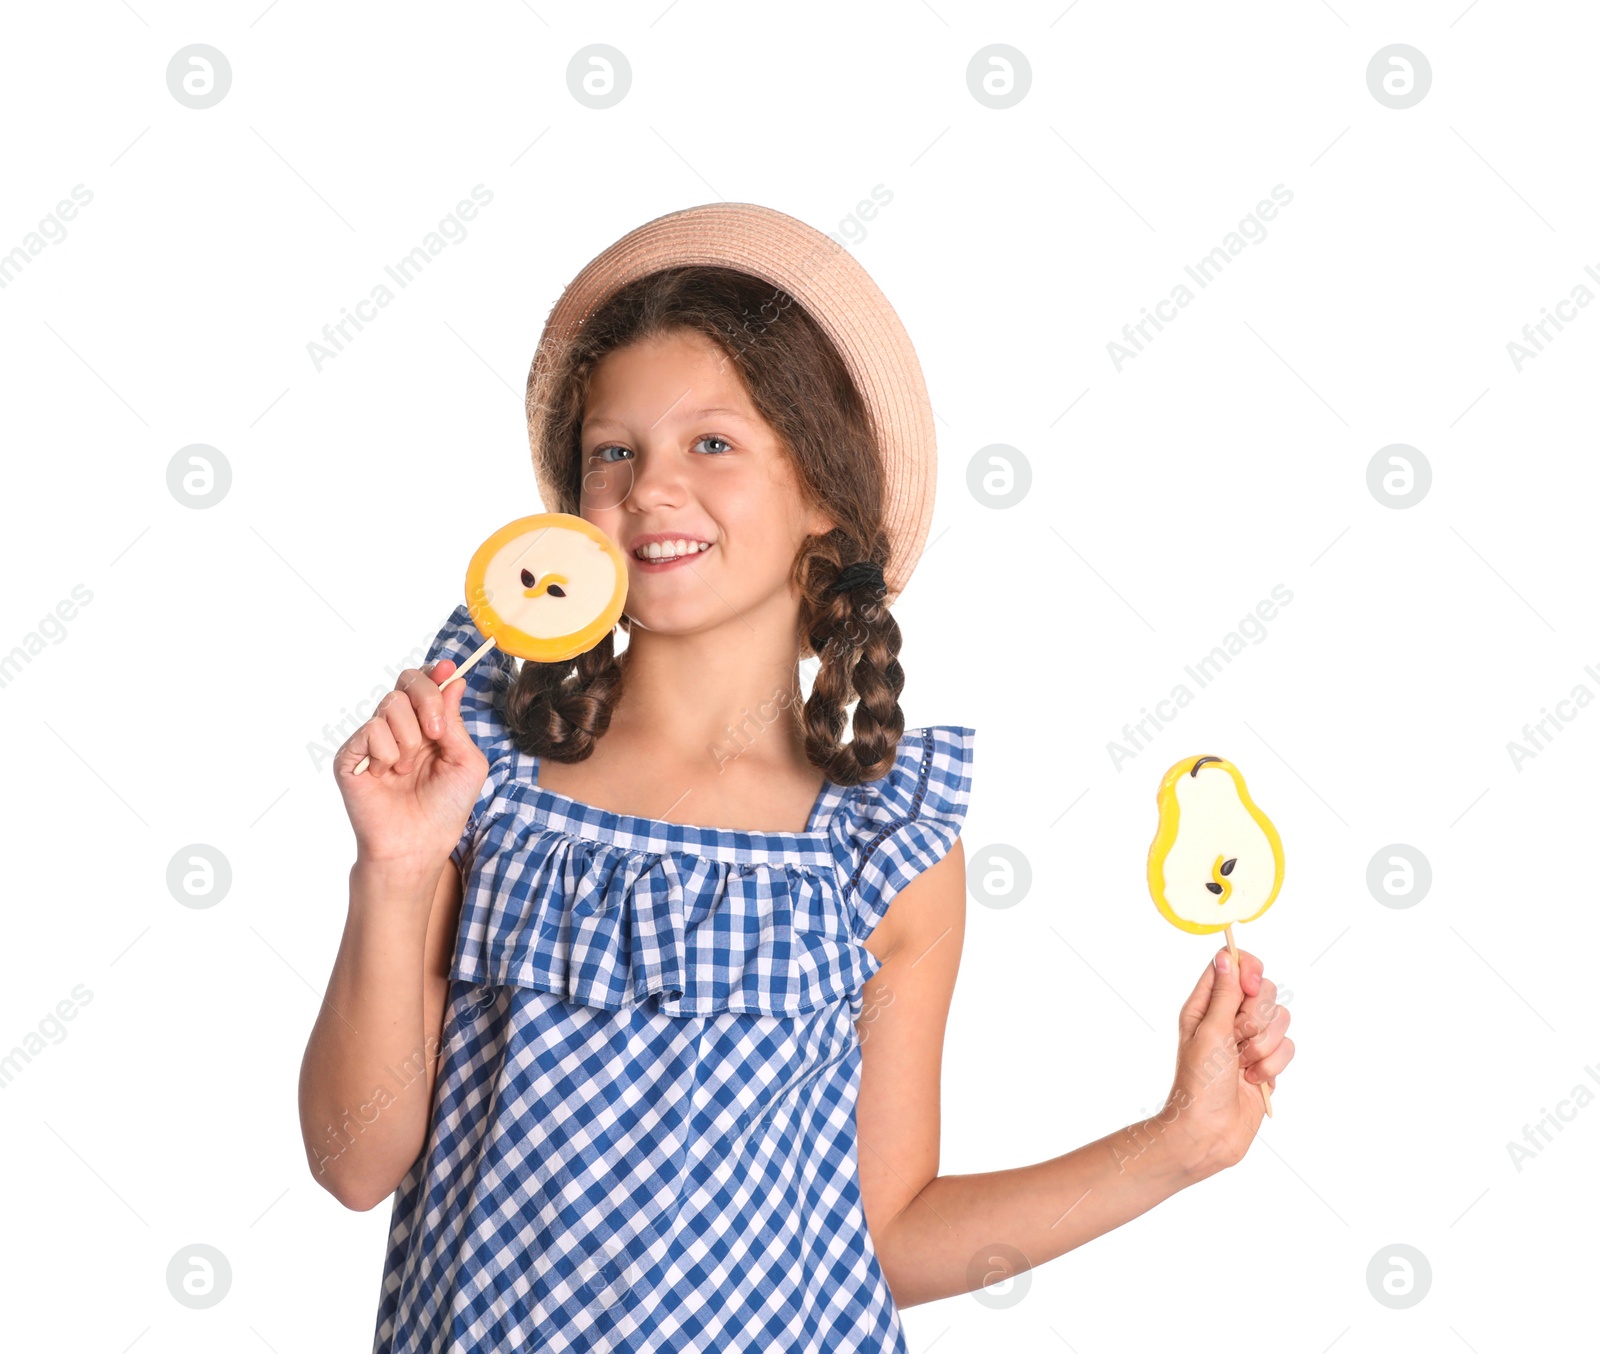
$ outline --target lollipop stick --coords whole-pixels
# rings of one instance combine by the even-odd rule
[[[441,692],[453,682],[464,677],[467,671],[495,646],[492,636],[484,642],[440,687]],[[370,755],[362,759],[353,769],[352,774],[359,774],[365,771],[370,762]]]
[[[1231,929],[1231,923],[1223,926],[1231,961],[1235,972],[1243,974],[1239,964],[1239,955]],[[1269,1089],[1265,1080],[1258,1083],[1264,1106],[1266,1116],[1271,1118],[1273,1113]]]
[[[1224,933],[1231,960],[1235,973],[1240,973],[1239,960],[1239,954],[1231,928],[1231,923],[1224,926]]]

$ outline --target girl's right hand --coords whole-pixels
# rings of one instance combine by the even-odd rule
[[[356,836],[359,863],[413,865],[426,871],[441,866],[458,843],[488,774],[488,761],[466,730],[460,712],[466,680],[439,688],[457,669],[453,660],[443,659],[427,670],[412,668],[402,671],[393,690],[381,699],[372,718],[355,731],[334,757],[335,776]],[[353,770],[365,755],[370,763],[359,775]]]

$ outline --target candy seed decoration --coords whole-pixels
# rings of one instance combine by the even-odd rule
[[[1236,863],[1236,858],[1224,859],[1219,855],[1212,869],[1212,880],[1206,883],[1206,888],[1214,894],[1219,895],[1218,900],[1219,906],[1227,903],[1232,891],[1232,885],[1225,877],[1231,873]]]
[[[555,597],[565,597],[566,593],[558,584],[557,580],[562,583],[569,581],[560,575],[548,575],[543,584],[536,587],[535,575],[529,570],[525,568],[521,570],[520,579],[529,598],[546,593]]]

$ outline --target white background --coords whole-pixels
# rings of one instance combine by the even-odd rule
[[[968,1295],[905,1311],[911,1350],[1519,1350],[1592,1341],[1599,1105],[1583,1108],[1519,1171],[1506,1145],[1600,1071],[1593,849],[1600,708],[1591,703],[1519,768],[1507,744],[1580,684],[1600,695],[1593,578],[1597,306],[1585,309],[1518,371],[1506,345],[1600,267],[1600,206],[1593,171],[1595,15],[1582,4],[953,4],[666,5],[226,6],[133,2],[13,8],[0,58],[7,144],[0,252],[25,243],[78,183],[93,200],[0,290],[7,479],[0,654],[82,585],[93,597],[0,691],[9,876],[0,1048],[20,1046],[80,984],[92,997],[0,1091],[7,1174],[8,1320],[20,1341],[98,1350],[367,1349],[390,1208],[348,1213],[309,1178],[296,1113],[296,1072],[341,931],[353,841],[329,772],[308,749],[438,630],[473,547],[502,521],[538,510],[521,391],[544,317],[567,280],[602,247],[660,213],[718,199],[773,205],[847,241],[898,309],[918,349],[937,414],[941,466],[931,546],[902,601],[907,724],[966,723],[978,731],[968,857],[1004,843],[1028,858],[1032,888],[1009,908],[974,896],[945,1059],[944,1173],[988,1172],[1050,1158],[1156,1109],[1170,1082],[1177,1008],[1215,947],[1163,924],[1142,882],[1161,772],[1186,754],[1232,758],[1285,839],[1289,879],[1276,906],[1239,935],[1290,996],[1297,1055],[1245,1162],[1024,1278],[998,1310]],[[318,372],[306,348],[480,182],[494,199],[421,277]],[[1107,747],[1279,583],[1294,600],[1154,741],[1117,766]],[[1281,183],[1294,200],[1120,372],[1106,348]],[[223,1304],[192,1312],[167,1294],[167,1261],[195,1242],[219,1248],[234,1274]],[[234,877],[218,907],[182,908],[165,885],[169,860],[192,842],[220,850]],[[1426,98],[1397,111],[1368,92],[1368,60],[1393,42],[1420,48],[1433,69]],[[1393,1311],[1368,1293],[1368,1262],[1395,1242],[1419,1248],[1433,1269],[1425,1300]],[[1434,883],[1415,907],[1381,907],[1365,884],[1369,860],[1393,842],[1422,852]],[[167,464],[191,442],[218,448],[233,470],[227,497],[196,511],[167,491]],[[1391,442],[1418,448],[1433,469],[1427,497],[1400,511],[1368,491],[1367,463]],[[168,93],[169,58],[197,41],[226,53],[232,87],[204,111]],[[986,508],[968,491],[968,463],[996,442],[1026,457],[1032,488],[1012,509]],[[591,42],[625,53],[632,88],[603,112],[569,93],[568,61]],[[994,42],[1026,56],[1028,92],[1003,110],[969,92],[968,62]],[[878,184],[893,198],[869,223],[851,217]]]

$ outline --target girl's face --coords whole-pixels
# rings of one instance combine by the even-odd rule
[[[795,472],[774,431],[754,409],[733,363],[718,346],[696,332],[677,331],[611,352],[594,367],[581,432],[584,477],[580,515],[605,531],[629,559],[629,584],[626,611],[633,623],[653,632],[693,633],[733,622],[747,624],[776,608],[797,609],[788,577],[804,536],[829,531],[834,523],[803,500]]]

